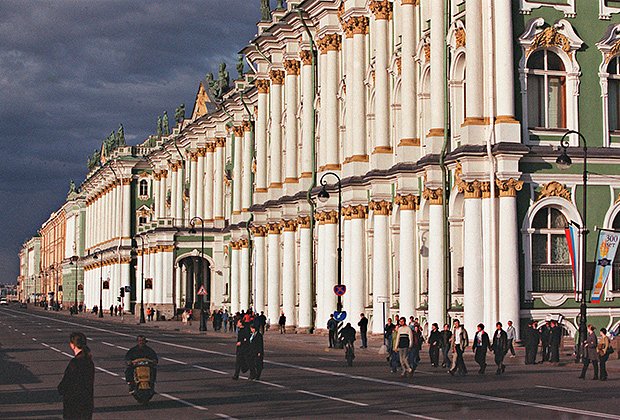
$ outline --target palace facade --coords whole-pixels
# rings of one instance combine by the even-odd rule
[[[470,330],[479,322],[513,321],[517,329],[522,320],[561,316],[567,332],[574,334],[581,296],[581,270],[574,281],[564,231],[570,221],[590,227],[586,251],[577,246],[576,261],[593,261],[597,235],[593,227],[620,228],[620,58],[620,1],[586,0],[304,0],[263,12],[256,39],[243,48],[238,78],[230,83],[224,66],[216,80],[210,76],[200,83],[191,116],[177,112],[170,131],[166,123],[139,145],[104,144],[74,199],[74,213],[83,211],[84,223],[74,223],[74,233],[84,241],[76,263],[82,269],[85,306],[117,304],[121,287],[129,286],[124,304],[137,314],[141,305],[152,307],[168,318],[187,307],[263,310],[273,324],[284,311],[289,328],[302,332],[323,329],[338,300],[332,288],[340,281],[348,288],[341,301],[351,323],[364,311],[371,320],[373,334],[383,332],[384,316],[417,316],[425,323],[443,323],[459,317]],[[620,265],[615,266],[602,303],[588,307],[589,321],[614,329],[620,320]],[[580,133],[566,136],[575,164],[566,172],[555,164],[561,140],[569,129]],[[581,216],[584,140],[588,150],[588,220]],[[328,193],[318,200],[323,183]],[[203,284],[207,295],[196,294]]]

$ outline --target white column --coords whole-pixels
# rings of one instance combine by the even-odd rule
[[[177,197],[176,206],[177,204],[176,212],[177,218],[181,221],[185,219],[184,210],[184,200],[183,200],[185,188],[185,176],[183,162],[179,162],[178,166],[179,165],[177,177]]]
[[[266,243],[265,239],[266,231],[265,227],[261,226],[257,226],[253,228],[254,236],[254,249],[255,253],[254,268],[254,294],[253,299],[255,312],[265,311],[265,253]]]
[[[236,242],[231,242],[231,260],[230,267],[231,271],[230,290],[230,294],[231,310],[232,314],[234,314],[242,309],[247,309],[245,308],[240,308],[240,248]]]
[[[315,326],[322,329],[326,329],[326,323],[329,317],[327,314],[329,310],[325,311],[326,304],[324,297],[324,271],[325,264],[324,260],[325,252],[325,234],[324,213],[316,213],[316,219],[318,226],[316,230],[317,232],[317,243],[315,249],[317,250],[316,281],[315,299],[316,303],[316,317]]]
[[[175,299],[175,303],[177,308],[181,308],[183,307],[181,303],[182,293],[181,284],[182,282],[181,269],[177,264],[174,268],[174,283]]]
[[[388,229],[389,221],[388,219],[391,208],[391,203],[385,201],[375,202],[370,202],[370,208],[373,212],[373,257],[372,261],[373,265],[372,269],[373,281],[373,316],[372,333],[379,334],[383,332],[382,314],[383,308],[383,303],[379,302],[379,298],[384,297],[389,298],[389,281],[390,265],[389,261],[390,247],[389,233]]]
[[[324,128],[321,143],[324,144],[324,159],[323,170],[336,170],[340,169],[339,149],[339,119],[338,96],[338,87],[340,80],[339,58],[341,47],[341,36],[338,34],[329,34],[322,38],[319,43],[322,55],[325,55],[324,61],[325,65],[325,80],[324,84],[321,88],[321,123]]]
[[[208,143],[206,151],[206,166],[204,183],[205,181],[204,198],[204,220],[210,221],[214,219],[214,193],[213,195],[214,187],[214,181],[215,177],[214,172],[214,152],[215,148],[213,143]]]
[[[285,62],[286,76],[285,84],[286,104],[286,147],[285,176],[285,183],[298,183],[298,178],[297,152],[298,144],[298,125],[297,121],[298,103],[298,77],[300,73],[300,62],[296,60],[288,60]]]
[[[250,263],[249,244],[247,238],[240,241],[241,250],[240,248],[240,308],[247,311],[250,306],[250,269],[249,265]]]
[[[160,199],[158,203],[159,205],[159,217],[164,218],[169,217],[166,210],[168,177],[167,179],[168,170],[161,170],[161,178],[159,188],[159,193]]]
[[[171,196],[170,213],[170,217],[175,221],[178,216],[177,213],[177,202],[179,194],[177,190],[178,186],[177,179],[179,174],[178,171],[178,165],[175,163],[171,163]]]
[[[162,216],[160,212],[160,202],[162,198],[160,194],[161,176],[160,172],[153,172],[154,181],[153,182],[152,192],[154,212],[154,220],[158,220]]]
[[[401,116],[401,135],[400,144],[404,146],[414,146],[420,144],[417,132],[416,121],[417,110],[416,101],[417,84],[415,74],[415,63],[416,45],[417,39],[416,34],[415,11],[416,4],[412,0],[402,0],[402,4],[400,9],[402,30],[401,57]]]
[[[388,68],[389,64],[389,48],[388,44],[389,20],[391,19],[392,7],[392,3],[388,1],[371,1],[371,8],[373,12],[375,20],[374,28],[375,30],[375,104],[374,113],[375,117],[374,126],[374,149],[373,153],[391,153],[390,128],[389,114],[390,110],[390,92]]]
[[[245,121],[243,125],[244,130],[243,151],[243,166],[242,171],[243,175],[242,188],[242,203],[241,207],[243,212],[247,212],[252,204],[252,177],[253,143],[252,145],[253,136],[252,125],[250,121]]]
[[[156,262],[157,266],[156,271],[157,280],[156,278],[156,292],[157,297],[156,302],[162,304],[166,302],[166,297],[165,293],[167,284],[167,276],[165,271],[164,260],[166,254],[163,251],[164,247],[160,246],[157,253]]]
[[[281,160],[282,151],[282,85],[284,81],[284,72],[281,70],[272,70],[270,73],[272,82],[271,91],[271,119],[269,152],[270,162],[270,171],[269,188],[282,188],[282,158]]]
[[[515,113],[514,111],[515,101],[513,89],[506,89],[507,86],[514,86],[513,32],[511,0],[493,0],[495,15],[495,55],[496,103],[498,120],[502,117],[513,117]]]
[[[283,255],[282,290],[282,295],[283,305],[282,309],[286,317],[286,326],[296,326],[297,322],[296,311],[296,301],[297,297],[296,282],[296,270],[297,266],[296,257],[296,240],[295,236],[296,226],[296,221],[286,220],[282,222],[283,228]]]
[[[345,120],[345,135],[342,141],[342,155],[344,159],[344,162],[348,162],[348,158],[352,155],[352,146],[354,139],[353,135],[354,119],[354,115],[351,111],[351,105],[353,98],[353,74],[354,62],[353,33],[350,24],[351,20],[350,20],[342,24],[345,33],[344,46],[343,46],[345,61],[344,67],[345,92],[346,109]]]
[[[492,258],[493,253],[492,248],[498,245],[491,243],[492,236],[490,223],[491,217],[491,203],[490,192],[488,186],[489,182],[483,183],[482,216],[483,223],[482,224],[483,254],[484,282],[484,300],[483,304],[484,310],[484,325],[494,325],[497,320],[497,289],[493,282],[494,280]]]
[[[368,157],[367,144],[366,117],[366,88],[364,81],[366,75],[367,63],[366,41],[368,34],[368,17],[358,17],[353,19],[358,23],[354,26],[353,33],[353,44],[354,54],[351,84],[351,88],[347,95],[351,95],[347,103],[347,112],[352,114],[352,119],[355,123],[350,127],[346,128],[353,130],[351,155],[353,161],[358,160],[367,161]]]
[[[312,144],[314,141],[313,133],[314,125],[314,86],[313,82],[314,74],[312,64],[312,52],[306,50],[299,53],[302,60],[301,74],[302,84],[302,136],[301,159],[301,178],[310,178],[312,175]]]
[[[122,232],[122,237],[127,238],[131,237],[131,198],[131,178],[123,179],[122,192],[123,207],[122,211],[123,213]]]
[[[243,127],[236,126],[233,128],[234,138],[234,142],[233,157],[234,161],[233,174],[233,201],[232,208],[233,214],[241,214],[242,188],[242,168],[243,164],[242,159],[243,140],[244,134]]]
[[[258,91],[258,113],[256,123],[256,174],[255,178],[256,192],[267,192],[267,186],[267,125],[269,109],[269,80],[257,80],[256,84]]]
[[[348,292],[342,298],[343,310],[347,312],[347,314],[352,314],[351,302],[352,282],[351,269],[353,256],[351,253],[352,244],[351,237],[351,209],[353,206],[342,208],[342,220],[343,242],[343,256],[342,279],[342,284],[344,284]]]
[[[310,227],[310,221],[309,216],[303,216],[299,218],[299,236],[300,240],[299,251],[299,305],[298,328],[303,329],[310,329],[312,326],[313,301],[312,288],[312,270],[313,262],[311,257],[312,243],[312,237]],[[316,325],[321,326],[320,321]]]
[[[224,220],[223,203],[223,196],[224,162],[223,163],[224,155],[225,138],[216,138],[215,161],[214,195],[214,218],[217,220]]]
[[[480,187],[478,181],[468,183],[468,188],[464,190],[465,195],[464,206],[464,223],[463,232],[465,245],[463,249],[464,277],[463,281],[464,301],[464,324],[466,329],[475,331],[476,325],[484,321],[484,313],[483,309],[484,295],[484,278],[482,240],[482,205]]]
[[[417,305],[416,298],[417,294],[416,273],[417,275],[416,240],[416,221],[417,197],[412,195],[398,196],[399,212],[400,210],[399,253],[400,281],[399,295],[400,299],[399,311],[402,316],[409,316],[415,313]]]
[[[268,262],[268,283],[267,287],[268,291],[268,308],[267,315],[272,325],[277,325],[278,320],[280,313],[280,255],[280,227],[276,224],[269,224],[268,241],[268,252],[267,256]]]
[[[499,283],[499,319],[505,326],[510,319],[518,332],[521,325],[519,321],[520,301],[519,274],[519,259],[517,214],[516,191],[521,190],[523,182],[511,179],[498,182],[500,190],[499,207],[499,271],[501,279]]]
[[[434,197],[430,198],[429,219],[429,252],[428,257],[429,265],[428,288],[428,324],[436,323],[442,326],[446,319],[446,291],[444,279],[444,214],[442,204],[443,198],[441,188],[431,193]]]
[[[196,182],[197,186],[196,195],[196,204],[195,215],[203,219],[204,219],[204,214],[205,182],[205,159],[206,149],[200,148],[197,152],[197,171]]]
[[[444,125],[445,105],[445,101],[444,84],[446,76],[444,72],[444,52],[445,46],[444,1],[431,2],[431,21],[430,36],[431,40],[430,55],[430,84],[431,88],[430,97],[430,107],[432,110],[430,121],[431,127],[428,133],[423,134],[427,136],[426,147],[426,154],[440,153],[442,148],[445,129]]]
[[[144,297],[145,305],[150,304],[156,303],[155,297],[156,298],[155,294],[157,289],[157,284],[158,280],[156,277],[156,266],[157,250],[155,245],[151,245],[149,250],[148,259],[148,269],[146,278],[151,278],[153,281],[153,285],[152,289],[145,289]]]
[[[466,5],[467,39],[466,69],[466,106],[467,114],[466,123],[481,123],[483,116],[483,70],[482,5],[482,0],[467,0]],[[505,85],[500,89],[505,91]],[[513,21],[510,18],[508,22]]]
[[[367,255],[366,250],[365,219],[367,211],[366,206],[357,206],[357,212],[353,213],[349,222],[350,228],[350,237],[351,241],[349,249],[350,255],[350,278],[349,280],[350,286],[347,291],[349,295],[351,320],[357,320],[360,313],[364,312],[366,296],[367,296],[365,284],[366,274]]]

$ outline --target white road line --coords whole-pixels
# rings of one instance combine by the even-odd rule
[[[237,420],[236,418],[228,416],[224,414],[218,413],[217,413],[214,415],[220,418],[230,419],[233,420]]]
[[[16,327],[14,330],[14,331],[18,332],[19,331]]]
[[[223,371],[218,370],[205,367],[198,365],[193,365],[195,368],[211,372],[216,373],[222,375],[228,375],[228,373]]]
[[[274,383],[261,380],[257,380],[256,382],[270,386],[282,389],[286,389],[287,387],[284,386],[279,384]]]
[[[328,361],[336,362],[337,360],[332,358],[328,358],[320,357],[317,359],[321,360]]]
[[[92,341],[93,341],[93,338],[87,337],[87,340]]]
[[[42,345],[48,348],[51,347],[49,345],[45,343],[41,343]]]
[[[539,388],[555,390],[563,391],[568,392],[580,393],[583,391],[577,390],[564,388],[560,388],[548,386],[544,386],[538,385],[535,387]]]
[[[130,349],[122,346],[115,346],[116,348],[127,351]]]
[[[74,356],[65,352],[62,352],[60,353],[70,358],[73,358]]]
[[[230,344],[222,343],[215,343],[221,346],[227,346]]]
[[[104,341],[101,342],[101,343],[107,346],[114,347],[115,347],[115,345]]]
[[[52,346],[49,346],[49,348],[55,351],[60,353],[62,351]]]
[[[194,404],[190,402],[186,401],[174,396],[164,393],[160,393],[158,394],[166,398],[176,401],[194,408],[199,410],[206,411],[208,410],[208,408]]]
[[[391,410],[388,412],[398,414],[409,417],[424,419],[429,420],[439,420],[438,418],[425,416],[406,412],[398,410]]]
[[[297,390],[297,392],[314,396],[327,399],[345,403],[360,406],[368,406],[368,404],[358,402],[329,396],[321,394],[303,390]]]
[[[36,338],[32,338],[33,341],[37,341],[37,339]]]
[[[120,376],[119,374],[112,372],[100,367],[96,367],[96,369],[103,372],[116,377]]]
[[[161,359],[166,360],[175,363],[183,365],[187,365],[187,363],[185,362],[180,361],[173,359],[164,357]]]
[[[64,330],[57,328],[56,330],[60,332],[61,332]]]
[[[23,335],[21,336],[25,336],[27,334],[24,333],[20,333]]]

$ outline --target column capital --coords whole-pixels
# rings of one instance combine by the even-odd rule
[[[244,133],[244,131],[243,126],[233,126],[233,129],[232,129],[235,136],[236,137],[238,138],[243,137]]]
[[[407,210],[411,210],[415,211],[419,209],[419,204],[420,200],[419,196],[411,194],[404,195],[398,194],[395,198],[394,203],[399,206],[400,211]]]
[[[346,22],[350,25],[351,29],[353,35],[367,35],[369,32],[369,18],[365,16],[355,16],[357,17],[352,17]]]
[[[370,10],[374,15],[376,20],[390,20],[392,17],[392,12],[393,10],[392,3],[387,0],[372,0],[369,5]]]
[[[280,223],[270,223],[267,225],[268,233],[270,234],[274,234],[279,235],[281,232],[281,228],[279,224]]]
[[[230,245],[233,250],[240,250],[241,248],[240,241],[232,241],[231,240]]]
[[[255,237],[265,237],[267,234],[267,227],[262,225],[252,225],[250,229],[252,233],[253,233]]]
[[[480,183],[482,194],[482,198],[490,198],[491,196],[491,186],[490,182],[486,181],[487,182],[482,182]],[[495,194],[496,198],[499,194],[498,190],[497,185],[495,185]]]
[[[337,34],[327,34],[321,38],[317,41],[317,45],[321,53],[321,54],[325,54],[329,51],[340,51],[342,46],[341,35]]]
[[[297,228],[297,220],[293,219],[294,220],[281,220],[280,225],[281,229],[285,232],[295,232]]]
[[[299,54],[303,65],[311,65],[312,63],[312,51],[308,50],[301,50]]]
[[[207,149],[205,148],[198,148],[196,153],[198,157],[202,157],[206,156]]]
[[[285,75],[283,70],[278,70],[276,69],[269,72],[271,80],[274,85],[282,85],[284,82]]]
[[[215,139],[215,144],[216,148],[225,147],[226,138],[223,137],[219,137]]]
[[[409,5],[418,6],[420,0],[401,0],[401,4],[404,5]]]
[[[464,181],[460,180],[457,184],[458,191],[464,194],[464,199],[478,199],[482,197],[481,183],[477,180],[469,182]]]
[[[245,238],[242,238],[237,242],[240,248],[246,248],[246,250],[249,246],[249,240]]]
[[[432,189],[428,187],[424,189],[422,196],[425,200],[429,201],[430,205],[441,205],[443,202],[443,192],[442,188]]]
[[[368,212],[368,207],[365,205],[352,205],[343,208],[342,213],[346,220],[359,219],[366,219]]]
[[[330,211],[323,212],[323,217],[321,221],[322,224],[337,224],[339,219],[339,215],[337,210],[332,210]]]
[[[284,63],[284,67],[286,71],[287,75],[291,75],[298,76],[300,73],[300,62],[297,60],[290,59],[292,60],[286,60]]]
[[[206,149],[207,153],[213,153],[215,151],[216,143],[214,142],[210,142],[206,144]]]
[[[369,209],[373,211],[375,215],[384,215],[386,216],[391,214],[392,208],[392,203],[384,200],[380,201],[370,201],[369,205]]]
[[[258,93],[264,93],[268,94],[270,89],[270,80],[266,79],[260,79],[256,80],[255,85],[257,87]]]
[[[198,158],[198,154],[195,152],[191,152],[189,153],[189,157],[191,161],[192,162],[197,162]]]
[[[132,181],[132,178],[130,177],[128,178],[123,178],[122,180],[122,184],[123,186],[128,185],[130,185]]]
[[[522,190],[523,185],[524,181],[515,180],[514,178],[510,178],[505,180],[496,179],[496,184],[499,190],[499,197],[516,197],[518,191]]]
[[[246,132],[250,132],[252,129],[252,123],[249,121],[244,121],[242,125],[244,131]]]
[[[309,229],[310,227],[310,216],[300,216],[299,218],[298,216],[297,222],[300,229]]]

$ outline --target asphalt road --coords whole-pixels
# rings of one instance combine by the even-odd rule
[[[261,381],[231,380],[234,367],[234,337],[230,334],[208,332],[202,335],[130,324],[120,324],[86,317],[69,317],[60,313],[24,310],[12,306],[0,308],[0,418],[62,418],[62,402],[55,389],[71,356],[67,341],[71,331],[82,331],[87,335],[97,368],[95,382],[95,418],[119,419],[234,418],[386,418],[409,417],[430,419],[467,418],[609,418],[620,419],[617,374],[612,371],[607,382],[578,380],[578,367],[572,363],[558,367],[544,365],[524,366],[521,358],[507,359],[506,375],[495,377],[491,354],[486,376],[477,375],[470,354],[466,360],[471,373],[465,377],[452,377],[442,369],[433,369],[428,362],[427,351],[423,352],[422,363],[412,378],[403,378],[390,373],[384,357],[377,354],[377,344],[366,349],[357,349],[354,367],[347,367],[342,350],[325,349],[326,338],[317,336],[267,333],[265,339],[266,353],[265,368]],[[135,336],[141,332],[146,334],[160,358],[156,396],[147,407],[140,406],[128,393],[123,376],[123,357],[128,348],[135,344]]]

